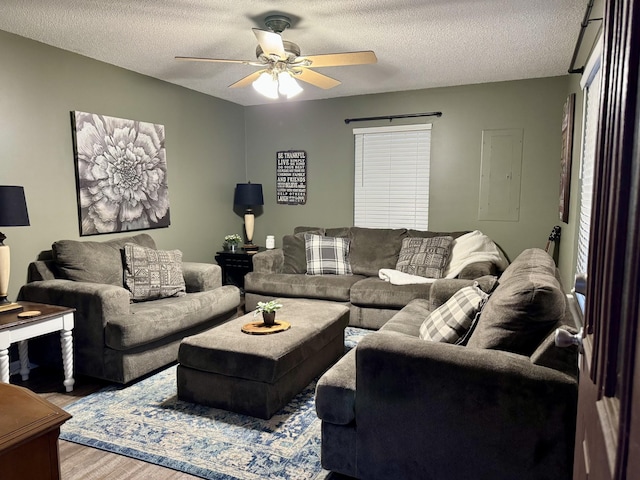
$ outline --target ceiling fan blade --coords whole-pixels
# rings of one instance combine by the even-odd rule
[[[283,59],[287,58],[282,39],[280,35],[276,33],[254,28],[253,31],[265,55],[270,55],[274,54]]]
[[[316,72],[307,68],[301,68],[298,74],[297,70],[293,78],[298,79],[311,84],[320,88],[327,89],[332,88],[341,84],[341,82],[328,76]]]
[[[261,74],[267,70],[263,69],[255,72],[249,75],[230,85],[229,86],[228,88],[238,88],[247,86],[257,79],[260,75]]]
[[[315,68],[320,67],[343,66],[377,63],[377,57],[373,51],[362,51],[360,52],[352,52],[329,54],[323,54],[299,57],[297,60],[308,60],[312,62],[310,67]]]
[[[221,59],[217,59],[202,57],[192,57],[176,56],[175,58],[176,60],[185,61],[209,62],[228,63],[245,64],[250,65],[256,62],[245,60],[241,60]]]

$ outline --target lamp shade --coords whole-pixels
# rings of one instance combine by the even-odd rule
[[[255,184],[248,183],[244,184],[237,184],[235,189],[234,202],[235,205],[251,206],[264,204],[262,186],[261,184]]]
[[[0,186],[0,226],[30,226],[25,196],[23,187],[17,186]]]

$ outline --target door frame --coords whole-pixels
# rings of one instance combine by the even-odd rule
[[[608,0],[605,4],[600,115],[596,157],[585,318],[585,341],[591,344],[592,356],[585,361],[591,382],[595,385],[596,409],[605,442],[611,475],[607,477],[622,480],[630,473],[639,473],[640,439],[640,354],[638,331],[640,284],[640,160],[638,141],[640,137],[638,65],[640,56],[640,0]],[[581,438],[577,438],[576,451],[582,446]],[[581,385],[581,395],[588,386]]]

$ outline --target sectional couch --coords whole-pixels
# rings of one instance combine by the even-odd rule
[[[430,238],[450,236],[456,239],[469,232],[453,232],[447,233],[406,229],[381,229],[350,227],[329,228],[313,227],[296,227],[293,234],[284,236],[281,248],[258,253],[253,258],[253,271],[245,276],[245,304],[247,312],[256,308],[257,302],[280,298],[302,298],[340,302],[350,307],[350,326],[378,329],[413,299],[428,299],[432,283],[412,283],[400,285],[393,284],[380,278],[380,269],[392,270],[396,268],[404,238]],[[349,259],[352,273],[344,275],[307,275],[307,262],[305,248],[305,233],[349,239]],[[479,261],[470,261],[458,272],[453,281],[473,279],[496,274],[506,267],[507,260],[497,246],[484,237],[486,241],[492,244],[500,260],[486,260],[487,255],[478,256]],[[456,249],[455,242],[452,251]]]
[[[404,479],[567,480],[571,479],[576,415],[578,374],[577,347],[559,348],[554,345],[554,330],[561,327],[576,333],[575,299],[563,293],[554,263],[547,253],[537,248],[525,251],[508,266],[460,345],[419,339],[421,324],[434,312],[433,307],[451,302],[449,285],[442,290],[432,288],[432,300],[414,299],[378,331],[369,334],[320,378],[316,392],[316,409],[322,424],[322,465],[326,469],[360,479]]]
[[[157,251],[155,241],[146,233],[104,242],[64,240],[53,243],[51,251],[42,252],[39,259],[29,264],[28,283],[19,291],[19,299],[75,308],[75,327],[73,331],[75,373],[100,378],[119,383],[127,383],[159,368],[176,361],[180,342],[184,337],[201,332],[234,317],[240,302],[240,292],[236,286],[222,286],[220,269],[219,265],[182,261],[181,251]],[[60,358],[59,339],[50,336],[32,341],[31,356],[37,362],[58,363]]]

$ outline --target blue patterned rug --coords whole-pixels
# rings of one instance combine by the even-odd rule
[[[315,380],[269,421],[177,400],[176,383],[176,367],[172,366],[152,376],[125,387],[109,386],[64,408],[74,417],[62,426],[60,438],[69,441],[146,461],[207,479],[226,480],[251,480],[272,479],[285,480],[324,479],[328,473],[320,466],[320,422],[316,415],[314,402]],[[348,326],[345,333],[345,349],[353,348],[368,331]]]

